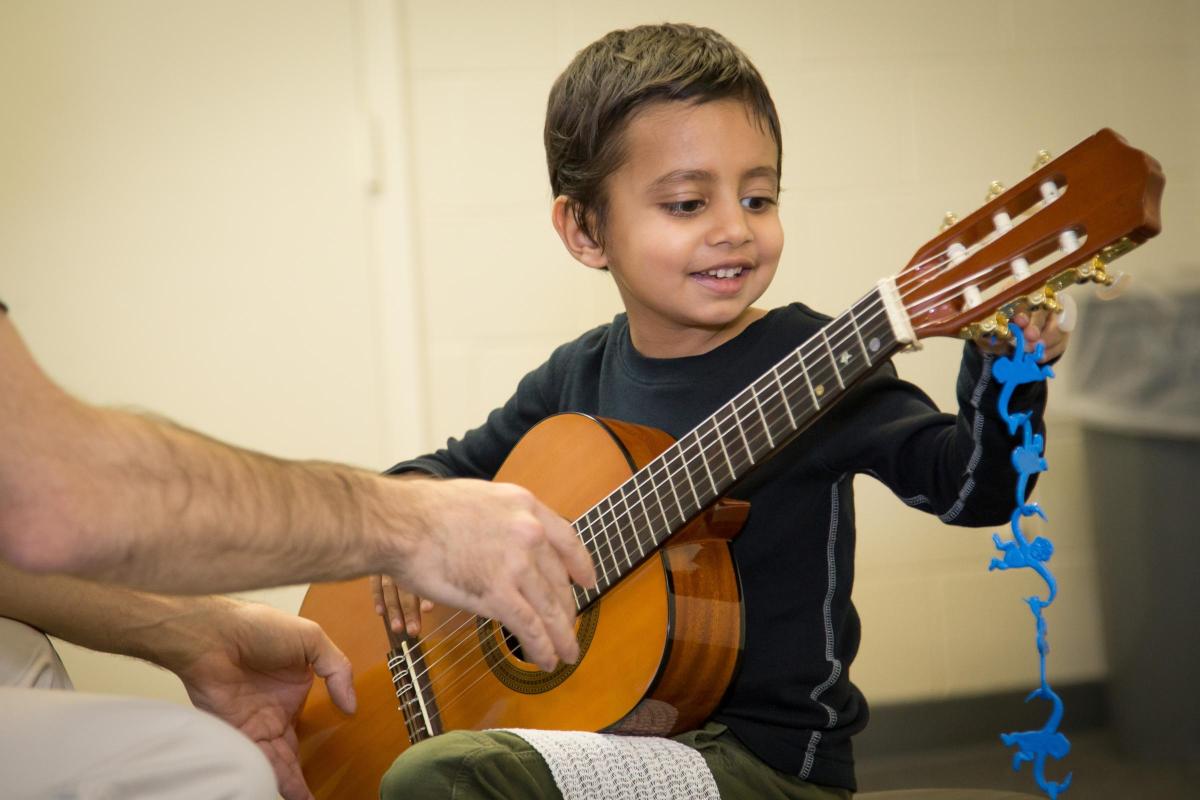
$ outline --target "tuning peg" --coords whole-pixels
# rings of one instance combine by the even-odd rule
[[[939,228],[939,232],[943,232],[954,226],[958,221],[957,215],[951,211],[946,211]]]
[[[1131,285],[1134,277],[1128,273],[1117,271],[1106,273],[1107,281],[1101,281],[1102,285],[1096,289],[1096,294],[1097,298],[1105,301],[1114,299],[1127,291]]]
[[[1052,157],[1048,150],[1042,149],[1037,152],[1033,165],[1029,168],[1031,172],[1036,171],[1051,161]]]
[[[1075,329],[1078,318],[1077,304],[1071,295],[1067,294],[1063,294],[1060,299],[1062,306],[1062,310],[1059,314],[1057,323],[1059,328],[1062,332],[1069,333]]]
[[[1006,187],[1000,181],[992,181],[989,186],[989,188],[984,201],[986,203],[990,202],[998,197],[1006,191]]]
[[[1036,309],[1042,308],[1055,313],[1062,311],[1063,307],[1057,298],[1055,291],[1050,284],[1047,285],[1031,294],[1026,297],[1031,307]]]
[[[985,318],[972,327],[976,329],[972,332],[974,336],[994,336],[1003,341],[1008,341],[1012,339],[1013,335],[1009,328],[1010,318],[1003,311],[999,311],[994,314]]]

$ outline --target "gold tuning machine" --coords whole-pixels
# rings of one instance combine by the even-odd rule
[[[1106,247],[1089,261],[1076,268],[1079,283],[1090,281],[1101,286],[1096,290],[1096,296],[1102,300],[1113,299],[1126,291],[1132,281],[1132,275],[1118,271],[1108,272],[1107,264],[1135,248],[1137,244],[1126,237],[1113,244]]]
[[[1053,313],[1058,313],[1062,311],[1063,307],[1061,303],[1057,298],[1055,290],[1051,285],[1047,284],[1044,288],[1028,296],[1029,304],[1034,308],[1044,308]]]
[[[1006,191],[1006,187],[1000,181],[991,181],[987,194],[983,202],[987,203],[997,198]]]
[[[1032,173],[1049,163],[1052,159],[1052,157],[1048,150],[1042,149],[1037,152],[1033,165],[1029,168]]]
[[[939,232],[943,232],[954,226],[958,221],[957,215],[951,211],[947,211],[944,216],[939,228]]]
[[[1082,275],[1094,283],[1110,286],[1114,283],[1115,277],[1108,275],[1106,262],[1098,254],[1084,267],[1081,270]]]
[[[1004,311],[999,311],[963,328],[960,332],[961,338],[972,339],[994,336],[999,340],[1007,342],[1012,341],[1014,337],[1009,328],[1010,318]]]

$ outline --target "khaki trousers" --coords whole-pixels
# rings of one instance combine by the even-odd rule
[[[0,618],[0,794],[7,800],[141,800],[146,797],[173,800],[270,800],[278,796],[272,769],[256,746],[234,729],[202,711],[159,701],[75,693],[57,653],[43,634],[24,624]]]

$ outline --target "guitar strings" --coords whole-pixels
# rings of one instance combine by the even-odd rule
[[[481,664],[486,667],[485,661],[481,659],[467,665],[455,678],[438,688],[444,698],[437,701],[440,709],[447,709],[455,705],[457,701],[466,696],[476,684],[491,673],[490,669],[485,669],[477,675],[465,686],[460,686],[465,681],[472,677],[472,671]],[[752,462],[748,450],[745,457],[735,456],[740,463],[735,469],[743,469]],[[756,431],[750,432],[755,445],[761,445],[766,437],[766,428],[761,435]],[[766,424],[771,424],[782,421],[787,413],[778,413],[776,409],[771,409],[773,419]],[[491,649],[485,655],[490,656],[500,649],[500,645],[493,641]],[[650,522],[648,509],[636,509],[643,514],[643,521]],[[444,696],[456,687],[458,691],[452,696]],[[461,662],[465,655],[454,664]]]
[[[631,506],[628,500],[626,491],[618,489],[605,498],[610,500],[608,512],[612,515],[611,523],[603,520],[604,512],[600,513],[600,529],[592,531],[592,521],[588,520],[583,528],[576,530],[582,537],[585,532],[592,534],[590,538],[584,538],[585,544],[592,544],[594,548],[594,554],[601,565],[607,581],[607,569],[604,563],[606,559],[599,547],[599,540],[602,533],[608,546],[609,555],[608,559],[619,579],[621,575],[621,556],[617,551],[607,530],[611,526],[617,528],[619,541],[625,553],[625,563],[632,568],[632,560],[627,545],[627,539],[621,536],[619,522],[621,518],[617,513],[615,506],[611,501],[611,497],[620,493],[620,501],[625,507],[624,518],[629,521],[635,537],[639,560],[645,557],[646,553],[642,545],[640,535],[637,530],[637,520],[634,515],[636,511],[648,530],[650,541],[654,541],[650,510],[641,491],[641,486],[633,481],[634,488],[640,500],[641,509],[635,505]],[[657,482],[661,487],[662,478],[655,473],[660,470],[666,472],[666,482],[670,486],[675,499],[675,504],[680,513],[676,514],[681,522],[687,519],[679,499],[679,495],[675,485],[675,479],[681,470],[686,474],[694,497],[700,502],[694,483],[691,478],[686,451],[691,447],[691,442],[686,448],[669,448],[675,451],[665,460],[660,457],[653,460],[635,475],[645,473],[649,477],[652,489]],[[739,399],[743,399],[742,405],[749,406],[753,400],[764,423],[763,433],[760,437],[753,429],[750,434],[755,437],[755,446],[761,445],[763,437],[771,441],[770,429],[775,422],[781,422],[784,415],[780,415],[772,408],[763,409],[757,402],[757,397],[741,397],[748,391],[752,391],[754,385],[761,381],[761,377],[753,382],[749,388],[738,395],[731,401],[725,404],[730,410],[720,422],[725,422],[732,417],[742,436],[743,440],[747,447],[746,455],[753,464],[753,457],[750,452],[750,444],[746,437],[746,432],[738,417]],[[858,321],[853,319],[844,320],[844,314],[842,318],[835,319],[819,332],[831,350],[835,339],[839,348],[853,341],[853,337],[843,335],[846,329]],[[939,271],[935,271],[931,273],[917,273],[909,280],[902,282],[898,282],[898,287],[902,286],[906,289],[912,286],[925,283],[943,273]],[[962,280],[958,283],[942,289],[939,293],[943,295],[953,290],[957,286],[968,285],[976,277],[992,272],[998,264],[994,264],[977,273]],[[671,516],[663,502],[659,489],[654,489],[655,499],[659,505],[660,517],[668,526],[672,524]],[[712,443],[704,441],[708,434],[697,434],[694,438],[694,443],[703,458],[707,458],[707,451]],[[456,644],[444,655],[427,665],[424,671],[415,676],[418,679],[425,676],[436,665],[445,660],[460,645]],[[835,365],[831,370],[822,364],[816,378],[821,383],[829,377],[840,377]],[[868,314],[865,318],[868,323],[872,323],[886,315],[886,311]],[[926,260],[926,264],[942,258],[941,268],[948,261],[943,253]],[[454,621],[454,616],[444,622],[427,636],[431,636],[437,631]],[[991,241],[983,240],[972,246],[972,250],[977,251]],[[780,372],[777,364],[774,369],[768,372],[775,372],[781,383],[786,372]],[[449,635],[452,636],[471,623],[469,619]],[[801,351],[803,345],[793,353],[798,356],[802,365],[804,355]],[[857,325],[853,336],[860,336],[863,325]],[[715,423],[709,434],[715,433],[720,436],[719,429]],[[444,703],[438,704],[444,707],[452,704],[455,698],[450,698]],[[680,438],[681,443],[687,436],[697,432],[700,426],[696,427],[693,431]],[[769,422],[766,417],[767,411],[776,418]],[[501,645],[493,643],[492,652],[499,649]],[[788,384],[792,385],[799,382],[789,377]],[[906,298],[912,295],[910,291],[901,296]],[[790,373],[793,368],[789,365],[785,371]],[[673,469],[677,462],[680,466],[679,470]],[[807,376],[810,381],[813,377],[811,372]],[[744,462],[738,469],[746,467]],[[442,689],[449,689],[454,683]],[[843,322],[839,327],[835,324],[839,322]],[[593,508],[597,508],[601,503],[597,503]],[[786,392],[784,395],[784,403],[786,403]],[[939,295],[935,294],[927,301]],[[853,309],[858,303],[851,307],[851,314]],[[749,416],[753,418],[753,410]],[[455,664],[462,660],[461,656]],[[459,613],[465,616],[465,611]],[[824,361],[823,356],[819,363]],[[428,652],[432,652],[432,646]]]
[[[942,264],[937,265],[940,267],[946,263],[945,252],[928,258],[924,262],[920,262],[912,266],[917,267],[917,268],[931,264],[939,258],[943,259]],[[924,274],[917,274],[905,284],[902,285],[906,287],[931,280],[933,276],[928,276]],[[576,532],[579,533],[583,539],[585,545],[592,544],[596,544],[598,550],[598,537],[601,532],[597,532],[595,536],[589,539],[581,535],[586,531],[580,530]],[[439,631],[443,627],[448,624],[451,624],[452,620],[448,619],[442,623],[439,627],[426,634],[426,636],[431,636]],[[619,557],[610,545],[610,553],[613,557],[614,562],[619,563]],[[875,314],[867,317],[867,322],[869,323],[874,321],[881,315]],[[597,503],[593,508],[580,517],[582,519],[593,510],[601,504]],[[707,450],[707,446],[702,446],[701,451]],[[621,498],[628,508],[628,503],[626,502],[624,497]],[[727,418],[718,421],[722,423],[728,419]],[[609,527],[605,523],[604,528]],[[601,513],[600,517],[603,517],[603,513]],[[700,444],[699,439],[696,443]],[[686,435],[680,439],[686,438]],[[610,511],[612,509],[610,503]]]
[[[678,475],[678,470],[673,469],[676,463],[682,463],[685,470],[688,467],[684,461],[682,452],[678,452],[670,459],[657,464],[657,469],[667,471],[667,476],[673,484],[675,479]],[[642,507],[638,508],[637,506],[627,507],[627,511],[634,512],[641,517],[641,522],[649,529],[652,522],[649,507],[645,504],[643,499]],[[778,409],[769,408],[772,418],[771,420],[766,420],[764,415],[764,421],[767,426],[771,427],[782,421],[787,413],[779,413]],[[451,650],[447,653],[435,661],[430,663],[422,675],[427,674],[429,670],[449,656],[453,651],[458,649],[464,642],[460,641],[451,646]],[[443,693],[449,690],[471,674],[466,671],[464,671],[459,678],[439,688]],[[755,446],[760,445],[764,439],[768,437],[767,428],[764,428],[761,434],[755,431],[751,431]],[[733,467],[735,472],[746,466],[747,459],[753,459],[748,450],[745,457],[737,455],[737,460],[741,462],[738,466]],[[440,707],[446,708],[454,704],[455,700],[463,694],[461,692],[453,697],[446,698],[438,703]],[[781,378],[788,375],[788,383],[794,385],[799,381],[788,374],[795,370],[789,366],[785,371],[779,373]],[[704,437],[696,439],[695,444],[703,450],[711,446],[713,442],[705,442],[706,435]],[[667,511],[665,506],[660,502],[660,511],[662,511],[662,520],[670,524],[671,518]],[[485,656],[491,655],[502,646],[498,643],[492,642],[489,650],[485,651]],[[629,513],[626,518],[629,519],[636,531],[638,520],[634,513]],[[609,551],[616,559],[615,549],[610,540],[606,542],[609,546]],[[465,653],[449,667],[453,667],[471,654]],[[847,319],[839,328],[844,331],[851,323]],[[732,411],[726,415],[725,420],[736,416],[736,412]],[[652,478],[656,481],[662,480],[653,474],[654,470],[651,469]],[[750,398],[745,398],[743,404],[747,406],[750,402]],[[647,470],[654,466],[652,461],[652,464],[648,464],[643,470]],[[602,553],[597,552],[597,558],[604,558]],[[645,555],[644,550],[638,554],[640,558]],[[709,434],[719,432],[715,427]],[[726,405],[737,405],[737,397],[734,402]],[[488,674],[486,670],[483,676],[481,674],[477,680]],[[472,664],[467,667],[468,670],[477,664]],[[619,570],[615,563],[613,568],[619,572]],[[681,514],[676,514],[681,519],[685,519]],[[598,537],[598,535],[592,539],[594,543]],[[609,523],[605,522],[604,527],[608,527]],[[833,376],[832,371],[826,374]],[[839,344],[845,340],[839,339]],[[682,442],[684,437],[680,437]],[[640,536],[639,538],[639,548],[640,546]],[[475,685],[473,680],[471,685]],[[466,626],[460,626],[460,629]],[[750,447],[749,441],[747,444]]]
[[[678,493],[675,488],[675,480],[680,470],[673,469],[678,463],[686,473],[690,473],[688,469],[688,460],[686,453],[692,443],[686,448],[673,448],[675,452],[666,460],[658,459],[659,463],[650,462],[642,471],[649,475],[651,485],[661,480],[657,473],[664,470],[676,502],[676,507],[680,509],[680,513],[676,515],[681,522],[687,518],[682,512],[682,505],[679,501]],[[607,530],[610,526],[617,527],[619,534],[620,530],[618,523],[619,519],[614,505],[610,501],[610,510],[613,518],[611,523],[603,520],[603,512],[601,516],[601,530],[595,531],[588,541],[595,546],[594,552],[604,571],[607,579],[607,567],[603,564],[607,560],[612,563],[614,570],[620,578],[620,564],[621,558],[612,542]],[[645,499],[640,490],[640,486],[635,485],[642,508],[630,505],[624,491],[622,492],[621,501],[626,508],[624,516],[630,523],[637,541],[636,547],[640,559],[646,555],[645,550],[641,542],[641,538],[637,531],[638,525],[638,518],[631,512],[637,512],[643,524],[650,532],[650,540],[654,540],[651,525],[652,521],[649,508],[646,504]],[[745,434],[740,422],[737,418],[740,407],[738,402],[740,398],[742,406],[749,406],[753,398],[740,395],[727,404],[730,408],[730,413],[726,415],[722,422],[726,421],[731,417],[742,432],[744,440]],[[838,326],[829,326],[834,328],[835,332],[833,337],[829,337],[826,330],[826,338],[837,341],[840,348],[849,338],[841,335],[854,320],[841,320],[842,324]],[[667,511],[667,506],[663,504],[661,497],[656,490],[655,498],[659,505],[661,519],[669,525],[671,524],[671,513]],[[711,446],[712,442],[706,442],[707,434],[695,438],[694,445],[699,448],[701,455],[707,456],[706,452]],[[763,415],[764,426],[763,436],[770,438],[769,430],[773,423],[782,421],[782,415],[773,412],[774,420],[769,422]],[[424,672],[420,673],[417,678],[423,677],[431,669],[451,654],[459,645],[451,646],[451,651],[429,664]],[[602,533],[605,537],[605,542],[608,546],[609,555],[607,559],[599,547],[599,538]],[[627,540],[619,535],[619,540],[625,553],[625,558],[627,565],[632,563],[626,544]],[[817,380],[821,380],[829,375],[836,375],[836,367],[833,372],[822,366],[822,370],[817,376]],[[777,367],[776,372],[781,379],[793,370],[789,365],[785,372],[779,372]],[[579,530],[580,533],[589,532],[592,524],[589,519],[586,528]],[[880,318],[879,313],[867,316],[868,321]],[[708,434],[717,433],[719,436],[719,431],[715,426]],[[695,496],[695,488],[688,474],[689,482]],[[756,436],[756,445],[761,443],[762,436]],[[789,377],[787,383],[792,384],[798,382]],[[500,648],[500,644],[494,644],[492,650]],[[438,628],[440,628],[454,621],[451,619]],[[458,630],[471,623],[469,619]],[[748,449],[747,457],[752,458]],[[429,653],[433,651],[434,647],[430,647]],[[855,335],[859,335],[860,331],[855,331]],[[681,436],[681,442],[686,438]],[[449,703],[453,701],[451,699],[445,702]],[[748,448],[750,442],[746,442]],[[802,359],[804,354],[800,354]],[[809,377],[813,377],[810,372]]]

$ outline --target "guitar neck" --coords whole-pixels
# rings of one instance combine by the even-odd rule
[[[580,610],[594,601],[754,468],[808,427],[858,382],[908,343],[898,338],[888,308],[886,284],[881,284],[829,323],[633,475],[574,522],[576,529],[591,552],[599,579],[596,590],[574,589]]]

